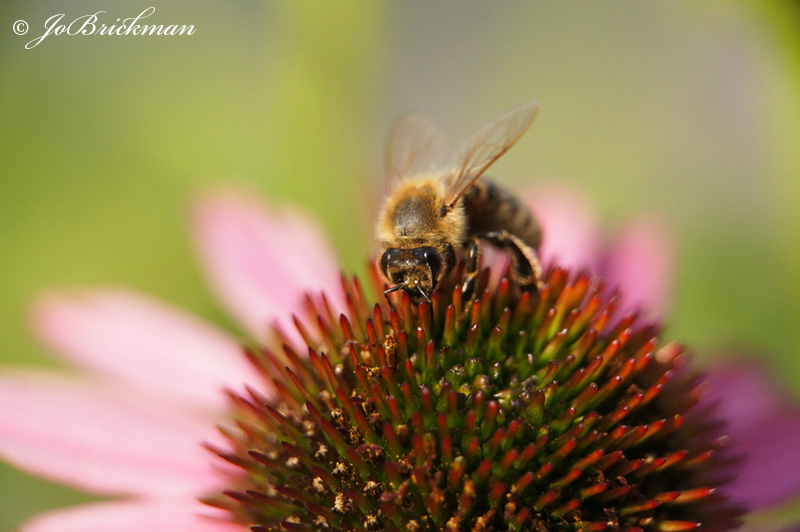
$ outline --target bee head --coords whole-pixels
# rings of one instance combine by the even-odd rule
[[[442,268],[443,264],[442,254],[435,248],[426,246],[410,249],[389,248],[382,255],[380,261],[380,269],[385,278],[393,285],[386,293],[402,289],[408,292],[413,302],[418,302],[424,299],[430,301],[429,296],[443,274]]]

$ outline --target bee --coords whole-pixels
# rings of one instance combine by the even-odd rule
[[[430,301],[430,295],[439,282],[453,269],[459,257],[466,260],[465,277],[462,288],[466,301],[474,297],[474,285],[481,266],[481,240],[508,251],[511,257],[511,276],[522,288],[537,290],[543,288],[541,263],[537,253],[542,237],[541,227],[527,207],[510,190],[480,176],[526,132],[538,112],[538,102],[533,101],[512,109],[482,127],[457,150],[450,163],[443,166],[439,162],[444,151],[443,137],[428,121],[419,117],[407,117],[395,126],[386,150],[386,197],[377,227],[377,237],[383,251],[378,261],[379,270],[390,286],[384,294],[403,289],[414,302]]]

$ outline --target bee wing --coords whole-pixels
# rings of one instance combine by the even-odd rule
[[[521,137],[531,124],[537,114],[539,107],[538,101],[532,101],[511,109],[483,127],[464,143],[456,153],[453,166],[447,181],[445,197],[445,203],[447,210],[452,209],[458,201],[483,173]]]
[[[386,179],[386,193],[390,192],[396,183],[404,177],[431,171],[442,167],[446,152],[447,144],[445,137],[425,118],[414,115],[409,115],[396,122],[392,129],[386,149],[385,171]]]

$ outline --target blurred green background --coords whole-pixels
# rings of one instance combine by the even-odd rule
[[[703,359],[724,351],[752,352],[774,367],[788,389],[797,391],[800,374],[800,215],[800,8],[798,2],[465,2],[457,3],[341,1],[337,2],[57,1],[3,1],[0,17],[0,364],[54,366],[55,362],[31,340],[25,322],[26,302],[43,287],[127,283],[232,328],[205,288],[186,237],[185,208],[191,193],[217,183],[252,183],[271,201],[297,205],[314,214],[327,230],[347,271],[361,271],[372,246],[372,221],[380,188],[381,155],[387,127],[396,115],[411,110],[429,115],[458,141],[504,109],[538,96],[543,110],[521,148],[499,162],[494,174],[516,185],[555,180],[586,192],[610,229],[643,212],[664,219],[674,232],[680,253],[673,309],[666,335],[687,341]],[[115,17],[134,16],[151,5],[157,9],[152,22],[196,25],[193,37],[49,37],[31,51],[24,48],[52,14],[65,13],[65,21],[103,9]],[[10,530],[34,513],[90,499],[0,465],[0,530]],[[26,19],[32,29],[22,38],[11,31],[15,20]]]

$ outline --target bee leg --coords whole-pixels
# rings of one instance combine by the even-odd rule
[[[470,239],[467,245],[468,250],[465,271],[465,279],[462,285],[462,299],[469,304],[474,300],[477,294],[475,289],[475,285],[481,266],[481,256],[482,254],[479,240],[475,237]]]
[[[543,275],[543,269],[536,250],[529,246],[518,237],[506,231],[496,231],[479,234],[479,237],[509,251],[512,263],[511,274],[514,281],[523,288],[540,291],[544,288]]]

